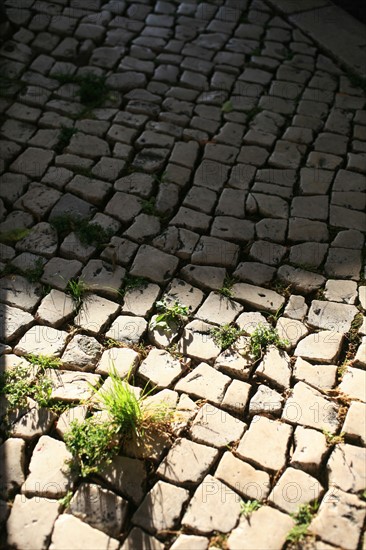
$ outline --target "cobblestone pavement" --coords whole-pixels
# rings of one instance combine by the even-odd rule
[[[87,0],[5,0],[9,22],[2,25],[1,70],[0,291],[2,393],[1,397],[0,521],[7,531],[6,549],[186,549],[227,548],[231,550],[295,548],[365,550],[365,526],[366,293],[364,265],[366,142],[365,81],[348,73],[297,26],[310,12],[293,17],[260,0],[163,1]],[[127,378],[137,395],[149,382],[151,406],[164,403],[174,411],[170,432],[145,433],[142,445],[126,442],[117,456],[96,475],[81,479],[70,466],[64,438],[72,420],[98,414],[93,388],[108,383],[112,364],[122,378]],[[165,327],[159,317],[159,301],[183,314]],[[18,372],[26,372],[25,389],[3,383]],[[256,357],[252,345],[261,332],[263,346]],[[276,340],[266,347],[262,336],[265,331]],[[320,2],[303,1],[309,9]],[[40,398],[42,381],[47,399]]]

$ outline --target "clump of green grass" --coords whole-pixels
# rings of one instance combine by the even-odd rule
[[[295,522],[295,526],[291,529],[287,536],[286,541],[293,543],[297,543],[303,540],[308,533],[308,528],[311,522],[319,507],[319,503],[316,501],[312,504],[305,504],[300,506],[297,512],[291,515]]]
[[[281,349],[288,347],[289,342],[280,338],[278,334],[277,330],[270,326],[266,326],[260,323],[251,335],[250,338],[250,351],[253,356],[257,359],[261,357],[269,345],[273,345]]]
[[[79,278],[80,279],[70,279],[67,284],[66,288],[66,292],[70,295],[75,305],[77,312],[81,308],[83,299],[85,295],[89,290],[89,288],[83,280]]]
[[[155,206],[155,199],[156,198],[152,197],[150,199],[146,199],[142,201],[141,206],[141,211],[145,214],[149,215],[158,216],[159,214]]]
[[[62,84],[66,84],[70,83],[79,85],[78,95],[81,103],[90,109],[100,107],[108,97],[110,91],[106,84],[106,79],[104,76],[100,76],[90,72],[82,75],[73,75],[65,73],[52,76]]]
[[[249,500],[245,502],[243,501],[241,502],[241,506],[240,515],[242,515],[248,519],[254,511],[258,510],[262,505],[259,501],[255,500]]]
[[[157,429],[161,428],[165,432],[172,415],[172,411],[169,407],[158,406],[150,408],[146,406],[145,401],[150,392],[143,392],[139,398],[130,387],[127,380],[122,380],[114,370],[110,374],[111,384],[108,389],[95,390],[95,398],[100,408],[108,413],[109,421],[100,421],[97,416],[88,417],[84,422],[75,421],[71,425],[71,429],[65,436],[65,443],[72,455],[82,477],[98,472],[104,464],[108,463],[119,451],[124,442],[133,439],[142,440],[146,439],[147,433],[151,428]]]
[[[135,289],[143,288],[147,286],[148,282],[146,278],[139,276],[134,276],[127,274],[124,278],[122,284],[122,285],[119,291],[120,295],[123,296],[129,291]]]
[[[222,350],[226,350],[228,348],[242,335],[242,331],[238,328],[233,325],[229,324],[225,324],[211,329],[210,333],[216,345],[220,347]]]
[[[177,301],[168,304],[165,300],[161,300],[156,302],[156,308],[162,312],[158,314],[154,321],[149,324],[152,329],[158,328],[162,328],[164,330],[170,330],[173,324],[180,326],[182,323],[184,318],[189,315],[189,307],[181,304]]]
[[[61,154],[64,148],[69,144],[72,137],[72,136],[76,134],[78,130],[75,128],[62,126],[60,132],[58,136],[58,141],[54,148],[54,150],[57,154]]]
[[[322,432],[326,439],[327,446],[331,446],[344,443],[344,439],[345,433],[343,432],[337,435],[330,432],[327,429],[323,428]]]
[[[52,390],[51,381],[45,375],[41,368],[34,375],[26,365],[19,365],[0,374],[0,395],[4,395],[7,399],[8,409],[13,410],[26,405],[28,397],[33,399],[42,407],[47,407],[49,403]]]
[[[98,247],[109,242],[110,239],[113,234],[113,231],[105,229],[97,223],[93,223],[84,219],[80,219],[67,215],[63,215],[52,220],[52,224],[58,233],[60,239],[62,239],[71,232],[75,232],[82,244],[87,245],[93,245]]]
[[[50,368],[55,369],[59,368],[62,364],[60,359],[56,357],[45,356],[45,355],[29,354],[25,356],[28,362],[34,366],[39,368],[44,371],[45,369]]]
[[[228,298],[232,297],[233,292],[232,291],[232,287],[237,281],[236,277],[226,276],[224,280],[223,286],[217,291],[220,294]]]
[[[1,272],[1,276],[12,275],[20,275],[26,278],[30,282],[35,283],[40,281],[44,270],[43,265],[42,259],[40,258],[32,265],[34,266],[26,269],[22,269],[16,266],[9,263],[5,265]]]

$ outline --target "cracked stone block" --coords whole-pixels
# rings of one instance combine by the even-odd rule
[[[249,500],[256,500],[260,501],[268,497],[270,489],[270,476],[265,471],[257,470],[244,461],[237,458],[230,452],[225,452],[215,472],[215,477],[230,487],[242,497]]]
[[[272,473],[281,469],[286,465],[287,457],[287,450],[292,432],[292,428],[286,424],[278,421],[274,421],[264,416],[254,416],[249,428],[242,438],[237,449],[237,456],[252,464]]]
[[[155,284],[147,284],[140,287],[127,290],[124,296],[124,301],[121,312],[144,317],[150,314],[157,299],[160,293],[160,287]]]
[[[151,238],[159,234],[161,226],[159,219],[155,216],[144,214],[139,214],[135,219],[132,225],[124,232],[124,236],[125,236],[132,240],[137,242],[142,243],[146,240]]]
[[[20,154],[10,167],[12,171],[21,173],[35,179],[41,178],[44,174],[55,155],[54,151],[32,147],[28,147],[24,152]]]
[[[235,283],[232,288],[233,298],[249,306],[274,313],[285,303],[285,298],[274,291],[245,283]]]
[[[349,331],[353,320],[358,311],[356,307],[352,305],[323,301],[313,300],[308,314],[307,321],[310,326],[316,328],[324,329],[337,332],[345,333]]]
[[[291,319],[286,317],[280,317],[276,324],[276,328],[278,335],[280,339],[288,341],[288,345],[284,346],[287,351],[290,349],[295,348],[298,343],[301,339],[309,334],[309,331],[305,324],[295,319]]]
[[[199,410],[195,418],[191,427],[190,432],[192,439],[198,443],[209,445],[220,449],[239,439],[242,435],[246,428],[246,424],[222,410],[219,409],[213,405],[206,403]]]
[[[297,295],[292,294],[289,299],[284,311],[284,317],[287,317],[291,319],[295,319],[301,321],[303,321],[308,311],[308,307],[303,296]]]
[[[108,297],[114,298],[118,297],[118,293],[125,275],[125,269],[119,266],[113,266],[101,260],[95,259],[91,259],[82,271],[81,276],[82,279],[89,289],[107,296]]]
[[[35,322],[32,315],[17,308],[12,307],[5,304],[0,304],[0,320],[2,328],[2,333],[0,337],[4,342],[9,342],[20,336]]]
[[[31,550],[35,548],[41,549],[46,548],[50,540],[55,521],[61,510],[61,504],[56,500],[52,500],[49,498],[27,498],[22,495],[16,495],[7,524],[8,544],[16,548],[21,548],[25,550]]]
[[[101,550],[118,550],[119,546],[119,541],[110,537],[98,529],[96,529],[70,514],[61,514],[58,518],[55,523],[51,541],[50,550],[64,550],[66,547],[71,548],[75,546],[75,541],[78,541],[78,545],[81,550],[86,550],[94,546]]]
[[[94,334],[99,334],[105,330],[118,312],[120,307],[119,304],[116,303],[94,294],[92,294],[85,297],[83,300],[82,306],[74,321],[75,325],[80,327]]]
[[[67,260],[62,258],[52,257],[45,265],[42,277],[41,279],[42,283],[56,287],[59,291],[64,291],[66,288],[69,280],[75,278],[80,272],[83,266],[81,262],[77,260]]]
[[[253,368],[253,360],[248,355],[241,352],[241,350],[234,348],[228,348],[220,353],[215,360],[214,367],[220,371],[234,378],[241,380],[248,380]]]
[[[366,486],[366,474],[365,469],[366,453],[366,449],[354,445],[346,444],[340,444],[335,447],[328,460],[327,465],[328,481],[329,485],[338,487],[344,491],[351,493],[356,493],[362,491]]]
[[[61,357],[62,365],[64,369],[87,371],[89,370],[93,370],[102,352],[103,348],[94,337],[79,334],[74,336],[67,346]]]
[[[138,548],[147,548],[150,550],[164,550],[164,545],[154,537],[149,535],[142,530],[134,526],[125,540],[121,547],[120,546],[121,550],[134,550]]]
[[[138,245],[127,240],[122,238],[116,237],[112,237],[111,241],[104,249],[101,254],[101,258],[113,264],[114,263],[120,264],[124,266],[128,265],[133,257],[138,247]]]
[[[274,346],[270,345],[256,371],[258,377],[269,381],[282,390],[289,388],[291,375],[290,359],[286,352],[278,349]]]
[[[133,458],[123,456],[115,456],[110,464],[105,465],[99,474],[103,481],[114,491],[126,498],[130,500],[136,505],[140,503],[145,493],[146,475],[146,467],[143,461]]]
[[[238,521],[240,513],[240,497],[233,491],[220,481],[208,474],[195,492],[189,504],[182,521],[182,525],[196,533],[209,535],[214,531],[218,531],[222,533],[228,533],[235,527]]]
[[[92,387],[96,387],[100,381],[100,376],[89,373],[67,371],[48,369],[45,374],[51,380],[52,388],[51,399],[54,399],[69,402],[77,402],[86,400],[93,396],[94,392]]]
[[[46,222],[41,222],[34,226],[26,236],[16,243],[16,250],[29,252],[50,258],[56,253],[58,245],[58,238],[56,229]]]
[[[329,279],[326,283],[324,293],[324,297],[328,300],[332,302],[338,302],[346,304],[354,304],[356,300],[357,296],[357,284],[355,281],[335,280]]]
[[[42,184],[31,184],[27,192],[19,198],[17,202],[14,206],[19,209],[23,209],[30,212],[38,219],[40,219],[49,213],[49,212],[61,196],[60,192],[41,183]]]
[[[321,393],[303,382],[299,382],[294,386],[291,397],[287,399],[284,410],[282,415],[282,419],[287,421],[292,424],[298,424],[307,427],[314,428],[321,431],[325,429],[334,435],[339,427],[338,411],[339,409],[338,405],[325,398]]]
[[[178,351],[193,358],[200,359],[204,361],[209,361],[216,358],[221,351],[219,346],[214,341],[211,332],[213,325],[198,320],[194,320],[185,326],[182,337],[178,343]]]
[[[65,348],[68,335],[65,331],[58,330],[52,327],[36,325],[26,332],[14,349],[14,353],[18,355],[25,355],[30,354],[51,356],[55,357],[59,357]]]
[[[197,535],[190,535],[180,534],[171,546],[171,550],[190,550],[194,548],[196,550],[207,550],[208,548],[209,540],[205,537]],[[155,550],[155,547],[152,547],[152,550]]]
[[[180,272],[180,276],[185,279],[190,283],[201,287],[204,289],[213,290],[217,290],[223,286],[226,275],[226,269],[218,267],[202,266],[197,266],[189,264],[182,268]]]
[[[177,440],[169,451],[167,457],[162,461],[156,473],[165,480],[178,485],[189,486],[200,483],[213,465],[217,458],[219,453],[217,449],[196,443],[184,438]]]
[[[252,415],[268,414],[276,416],[279,416],[282,410],[284,399],[279,393],[272,389],[264,385],[260,385],[256,393],[250,401],[249,408],[249,414]]]
[[[198,398],[206,399],[216,404],[220,404],[223,398],[226,389],[230,382],[230,378],[205,363],[201,363],[196,367],[186,376],[178,381],[175,387],[176,391],[181,391]]]
[[[144,334],[147,328],[147,321],[142,317],[123,315],[116,318],[108,332],[106,333],[106,337],[115,340],[129,344],[137,344],[141,338]]]
[[[282,265],[277,272],[278,279],[283,283],[287,285],[291,285],[292,290],[307,294],[315,291],[322,287],[326,280],[322,275],[305,270],[300,268],[296,268],[288,265]]]
[[[291,467],[286,469],[272,490],[267,500],[282,511],[288,514],[295,513],[301,505],[305,505],[314,500],[320,499],[324,493],[324,489],[317,479],[302,471]]]
[[[287,251],[285,247],[279,244],[266,241],[256,241],[251,247],[250,251],[250,255],[253,259],[263,263],[268,264],[275,266],[281,262]]]
[[[285,544],[287,535],[294,525],[293,519],[288,515],[268,506],[263,506],[258,510],[254,511],[249,518],[241,518],[239,526],[231,533],[228,539],[228,546],[229,550],[251,550],[254,548],[265,548],[268,550],[277,550]]]
[[[172,304],[177,301],[177,302],[188,307],[191,313],[194,313],[202,302],[204,296],[203,292],[199,289],[194,287],[181,279],[175,278],[170,284],[164,294],[164,299],[168,304]]]
[[[146,358],[141,364],[138,370],[139,375],[145,380],[153,383],[156,388],[164,388],[170,386],[184,373],[185,367],[178,359],[173,357],[171,354],[164,350],[158,349],[152,349]]]
[[[132,522],[137,525],[152,533],[173,529],[175,528],[182,512],[183,507],[189,498],[189,492],[185,489],[170,484],[159,480],[149,492],[135,513],[132,518]]]
[[[25,480],[25,443],[22,439],[8,438],[0,447],[0,497],[7,500],[13,496],[19,489]]]
[[[118,375],[122,378],[128,377],[129,375],[134,373],[139,363],[139,357],[138,353],[131,349],[127,348],[112,348],[104,351],[96,369],[94,373],[105,375],[109,374],[115,369]]]
[[[348,494],[337,488],[331,487],[325,495],[320,505],[318,513],[309,526],[309,532],[317,536],[323,541],[332,545],[338,546],[347,550],[357,550],[362,528],[366,514],[366,503],[360,500],[356,495]]]
[[[39,440],[33,452],[29,467],[29,474],[21,489],[21,493],[27,497],[36,496],[46,498],[60,498],[65,495],[73,487],[75,476],[64,462],[71,461],[72,457],[71,453],[67,450],[65,444],[48,436],[43,435]]]
[[[311,386],[323,391],[332,389],[336,385],[337,375],[337,365],[314,365],[304,360],[300,357],[297,357],[294,367],[293,374],[295,380],[304,382]]]
[[[352,401],[349,408],[342,428],[342,432],[346,435],[347,439],[352,441],[359,442],[366,447],[366,404],[356,401]]]
[[[52,289],[43,299],[37,310],[35,317],[36,321],[41,322],[39,323],[50,325],[55,328],[56,328],[63,324],[70,319],[75,310],[75,305],[71,297],[64,293],[58,290]]]
[[[306,360],[315,361],[328,364],[335,364],[340,351],[343,340],[343,334],[332,331],[322,330],[322,331],[308,335],[300,341],[296,347],[294,354],[295,356],[299,356]]]
[[[246,212],[251,215],[259,215],[265,218],[275,218],[287,220],[289,215],[288,211],[289,207],[287,201],[280,197],[257,193],[249,193],[246,203]]]
[[[141,245],[137,253],[130,272],[131,276],[137,276],[144,277],[158,284],[162,284],[167,282],[169,278],[173,275],[178,265],[178,259],[171,255],[161,251],[148,245]]]
[[[301,426],[297,426],[295,430],[294,437],[295,449],[290,461],[290,465],[306,472],[312,475],[318,475],[328,451],[327,443],[324,434],[315,430]]]
[[[366,402],[366,371],[356,368],[348,367],[339,386],[339,390],[351,397]]]
[[[239,313],[240,314],[243,308],[239,304],[228,298],[217,293],[211,292],[207,298],[196,313],[195,317],[204,321],[214,323],[221,325],[232,323]]]
[[[51,410],[39,407],[35,402],[34,405],[28,405],[30,409],[20,418],[12,424],[9,430],[13,437],[20,437],[28,441],[33,439],[38,436],[40,436],[49,432],[54,422],[57,417]]]
[[[199,235],[186,229],[170,226],[154,239],[152,243],[154,246],[170,254],[177,256],[182,259],[189,260],[199,238]]]
[[[9,275],[0,279],[0,301],[12,306],[17,307],[25,311],[32,312],[40,301],[42,288],[40,284],[31,283],[25,278],[19,275]]]
[[[111,491],[103,488],[97,484],[82,483],[72,498],[67,511],[79,519],[87,523],[92,527],[101,531],[112,537],[116,537],[121,533],[126,518],[127,512],[128,502],[124,499]]]

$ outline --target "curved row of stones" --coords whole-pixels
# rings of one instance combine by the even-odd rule
[[[28,399],[28,408],[15,411],[1,447],[0,519],[6,525],[8,544],[16,548],[144,548],[203,549],[224,543],[231,549],[282,548],[294,523],[291,514],[301,505],[318,499],[321,507],[310,525],[312,549],[361,548],[366,506],[360,496],[365,489],[365,286],[360,285],[365,222],[366,120],[364,92],[352,85],[346,74],[305,36],[261,1],[173,2],[136,2],[88,0],[87,7],[76,1],[6,0],[7,14],[15,32],[0,47],[1,66],[17,99],[1,98],[3,164],[0,179],[0,234],[26,230],[14,246],[0,244],[2,268],[24,272],[42,263],[41,281],[32,283],[18,273],[0,279],[1,369],[12,369],[30,353],[61,357],[62,368],[49,371],[53,398],[72,405],[61,417]],[[107,379],[112,361],[122,378],[132,372],[139,388],[150,382],[157,388],[149,399],[177,407],[181,420],[173,425],[175,439],[151,438],[149,452],[127,450],[95,478],[81,482],[64,466],[69,454],[62,439],[72,420],[85,418],[92,387]],[[54,75],[104,74],[112,93],[102,106],[79,118],[78,84],[59,84]],[[51,222],[65,214],[97,223],[115,234],[102,248],[82,244],[75,232],[61,239]],[[258,363],[245,353],[249,335],[272,314],[279,335],[290,340],[286,352],[270,347]],[[189,305],[190,317],[181,329],[167,333],[150,327],[157,299]],[[213,341],[210,328],[234,321],[245,335],[224,353]],[[79,311],[66,291],[68,280],[79,276],[90,289]],[[117,292],[127,274],[148,279],[147,287],[128,290],[122,300]],[[62,126],[78,129],[60,155],[54,152]],[[264,505],[248,519],[241,515],[240,499],[261,501]],[[351,350],[346,336],[357,314],[359,348]],[[229,298],[218,293],[228,274],[236,278]],[[344,434],[345,442],[329,447],[325,433]],[[67,511],[58,500],[71,490],[74,494]],[[144,213],[144,203],[154,197],[154,214]],[[145,359],[135,345],[148,345]],[[338,368],[347,356],[347,367]]]

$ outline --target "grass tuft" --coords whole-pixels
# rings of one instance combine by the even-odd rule
[[[251,335],[250,338],[250,351],[253,356],[258,359],[263,355],[268,346],[273,345],[281,349],[285,348],[289,343],[287,340],[284,340],[279,337],[277,330],[272,327],[268,326],[268,327],[260,323]]]
[[[242,330],[232,325],[228,324],[224,324],[219,327],[212,328],[210,333],[216,345],[217,345],[223,350],[225,350],[231,346],[242,334]]]

